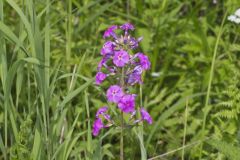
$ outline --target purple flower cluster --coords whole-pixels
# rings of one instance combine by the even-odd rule
[[[133,120],[136,114],[135,103],[136,96],[138,95],[129,93],[128,88],[136,84],[143,84],[142,75],[143,71],[149,70],[151,66],[148,56],[144,54],[139,52],[135,54],[131,54],[139,45],[139,43],[142,39],[142,37],[135,39],[137,38],[132,37],[129,33],[135,29],[133,25],[129,23],[126,23],[120,26],[114,25],[110,27],[104,32],[103,37],[105,39],[109,38],[104,44],[101,51],[102,58],[98,65],[97,69],[98,71],[96,75],[96,84],[99,85],[103,83],[106,78],[111,78],[111,82],[117,81],[117,83],[110,86],[107,90],[106,94],[108,102],[115,103],[121,112],[131,115],[129,120]],[[96,119],[93,125],[93,135],[97,136],[102,128],[106,128],[114,124],[114,122],[107,113],[108,107],[102,107],[97,111],[96,115]],[[149,113],[143,108],[139,108],[141,119],[134,120],[134,124],[143,121],[145,121],[152,125],[152,119]],[[125,34],[119,35],[115,32],[119,30]],[[107,123],[105,126],[105,120]]]

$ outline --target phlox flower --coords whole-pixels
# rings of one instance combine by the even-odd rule
[[[113,55],[114,53],[114,43],[110,41],[106,41],[108,42],[104,42],[106,43],[104,44],[102,49],[101,50],[101,55],[104,55],[108,54]]]
[[[122,25],[121,24],[120,29],[121,29],[125,31],[125,35],[129,34],[128,33],[128,30],[132,30],[133,31],[134,30],[134,26],[133,25],[129,23],[126,23]]]
[[[117,38],[116,35],[116,33],[114,31],[119,27],[116,25],[112,25],[114,26],[110,26],[104,33],[103,38],[106,38],[112,36],[113,38]]]
[[[126,94],[128,95],[124,95],[120,100],[118,103],[119,110],[120,108],[121,110],[122,111],[126,113],[132,112],[134,111],[135,103],[135,99],[136,95],[134,94]]]
[[[124,65],[128,63],[130,58],[128,53],[126,51],[122,50],[119,50],[121,51],[116,51],[114,57],[113,58],[113,62],[117,67],[121,67],[126,66]]]
[[[108,101],[111,102],[118,103],[118,102],[122,97],[124,94],[121,87],[117,85],[113,85],[109,87],[107,91],[107,95],[106,93]]]
[[[148,56],[147,56],[142,53],[137,53],[137,57],[139,58],[140,64],[143,69],[146,70],[150,69],[151,64],[148,58]]]
[[[97,72],[95,81],[97,85],[99,85],[104,81],[107,76],[107,75],[102,72]]]
[[[152,124],[152,119],[149,113],[142,107],[140,110],[141,116],[143,121],[144,120],[146,121],[150,124]]]
[[[95,136],[97,136],[102,128],[104,128],[104,125],[101,119],[99,118],[98,118],[94,121],[93,125],[92,134]]]

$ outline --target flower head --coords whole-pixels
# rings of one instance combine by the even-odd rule
[[[111,55],[109,54],[105,54],[107,55],[104,55],[100,62],[98,64],[97,70],[100,71],[104,65],[105,68],[106,66],[107,68],[107,64],[106,64],[109,59],[110,59]]]
[[[106,38],[111,36],[115,38],[116,38],[116,35],[114,31],[119,27],[116,25],[112,25],[114,26],[110,26],[104,33],[103,38]]]
[[[122,25],[121,24],[120,29],[127,31],[130,30],[134,30],[134,26],[133,25],[129,23],[126,23]]]
[[[96,75],[96,81],[95,81],[97,85],[99,85],[104,81],[107,76],[107,75],[102,72],[98,72]]]
[[[102,49],[101,50],[101,55],[105,55],[108,54],[113,55],[114,53],[114,43],[110,41],[109,41],[105,42],[105,43]]]
[[[129,74],[127,81],[127,83],[129,83],[131,85],[133,85],[137,83],[142,84],[142,82],[141,75],[133,73]]]
[[[118,103],[118,102],[122,97],[124,94],[121,87],[117,85],[113,85],[109,87],[107,91],[107,98],[109,102],[111,102]]]
[[[137,39],[136,39],[133,37],[131,37],[129,41],[130,48],[133,49],[137,48],[139,43],[139,42],[144,38],[140,37]]]
[[[127,113],[132,112],[134,111],[135,103],[135,99],[136,95],[134,94],[127,94],[129,95],[124,95],[118,103],[118,104],[119,110],[120,108],[123,112]]]
[[[108,108],[109,107],[105,106],[100,108],[99,108],[96,114],[96,116],[98,119],[101,114],[105,114],[107,112]]]
[[[136,115],[135,102],[136,94],[131,93],[131,86],[137,83],[142,84],[142,75],[143,71],[150,69],[151,64],[148,57],[142,53],[138,53],[134,54],[135,50],[139,45],[139,43],[142,39],[142,37],[137,38],[133,37],[129,31],[133,31],[135,29],[133,25],[129,23],[126,23],[120,26],[115,25],[111,26],[104,32],[103,37],[104,39],[110,36],[111,40],[106,41],[101,49],[102,58],[97,67],[96,82],[97,85],[101,84],[107,77],[113,81],[110,81],[111,84],[106,92],[107,101],[115,103],[121,112],[124,112],[124,114],[128,114],[130,118],[128,120],[127,124],[135,124],[143,121],[147,121],[150,125],[152,123],[152,119],[149,113],[143,108],[140,109],[141,116],[142,117],[138,119]],[[96,118],[93,125],[92,135],[97,136],[102,128],[107,128],[114,125],[118,126],[111,117],[108,113],[108,106],[103,106],[98,109],[95,116]],[[237,11],[234,16],[240,15],[240,9],[238,14]],[[121,32],[116,32],[117,29],[121,29]],[[113,85],[111,82],[116,82]],[[115,84],[121,84],[120,86]]]
[[[111,117],[108,113],[107,115],[106,113],[108,109],[108,107],[106,106],[99,108],[96,114],[96,118],[105,118],[106,120],[111,121]]]
[[[92,133],[94,136],[97,136],[102,128],[104,128],[104,124],[103,124],[101,119],[99,118],[98,118],[94,121]]]
[[[128,53],[125,51],[123,50],[119,50],[121,51],[116,51],[114,56],[113,59],[113,63],[118,67],[122,67],[127,63],[128,63],[130,58]]]
[[[150,68],[151,64],[148,58],[149,57],[145,55],[142,53],[138,53],[137,56],[139,58],[141,67],[145,70],[151,69]]]
[[[142,82],[141,75],[143,71],[142,72],[142,67],[141,66],[137,66],[133,69],[132,73],[129,74],[127,78],[127,83],[132,84],[130,85],[135,85],[133,84],[137,83],[141,84]]]
[[[149,113],[142,107],[140,110],[141,115],[142,119],[142,120],[146,120],[149,124],[152,124],[152,119]]]

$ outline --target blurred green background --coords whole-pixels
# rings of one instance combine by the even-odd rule
[[[0,91],[0,159],[36,160],[55,159],[119,159],[119,132],[114,129],[104,129],[98,137],[92,137],[91,130],[96,110],[107,103],[104,94],[106,86],[98,87],[93,84],[97,66],[101,58],[100,51],[104,41],[102,37],[104,30],[111,25],[120,25],[126,22],[131,22],[136,28],[134,35],[144,37],[139,49],[149,56],[152,66],[150,71],[146,72],[142,89],[143,105],[150,113],[154,120],[152,125],[144,125],[143,132],[139,132],[137,127],[126,132],[124,138],[124,149],[125,159],[131,160],[146,159],[211,159],[215,160],[230,159],[240,160],[240,125],[239,121],[240,105],[240,60],[240,43],[239,36],[240,26],[228,21],[227,17],[235,12],[240,6],[240,0],[108,0],[0,0],[0,76],[1,80]],[[138,86],[135,91],[140,91]]]

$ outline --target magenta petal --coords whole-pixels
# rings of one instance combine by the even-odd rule
[[[105,42],[105,43],[102,49],[101,50],[101,55],[105,55],[108,54],[113,55],[114,53],[114,43],[110,41],[109,41]]]
[[[101,70],[103,66],[107,68],[107,63],[106,65],[107,61],[111,58],[111,55],[110,54],[106,54],[106,56],[105,54],[99,63],[97,69],[99,72]]]
[[[128,63],[130,58],[129,54],[125,51],[123,50],[119,50],[121,51],[116,51],[114,57],[113,58],[113,62],[117,67],[121,67],[126,66],[124,65]]]
[[[111,102],[117,103],[121,98],[123,96],[123,92],[121,87],[117,85],[113,85],[109,87],[107,91],[107,95],[106,93],[108,101]]]
[[[102,128],[104,128],[104,124],[103,124],[101,119],[97,118],[94,122],[93,126],[92,133],[94,136],[97,136]]]
[[[152,124],[152,119],[149,113],[142,107],[140,110],[141,115],[142,119],[142,120],[146,120],[149,124]]]
[[[150,69],[151,64],[148,58],[148,56],[147,56],[142,53],[137,53],[137,57],[139,58],[140,62],[140,64],[144,70],[146,70]]]
[[[121,24],[120,29],[127,31],[130,30],[134,30],[134,26],[133,25],[129,23],[126,23],[122,25]]]
[[[99,108],[96,114],[96,117],[99,118],[99,115],[103,114],[107,112],[108,108],[109,107],[106,106]]]
[[[104,33],[103,38],[106,38],[111,36],[115,38],[116,38],[116,35],[114,31],[119,27],[116,25],[112,25],[114,26],[110,26]]]
[[[98,72],[96,75],[96,81],[95,81],[97,85],[99,85],[104,81],[107,76],[107,75],[102,72]]]
[[[134,112],[135,108],[134,110],[135,104],[135,99],[136,95],[134,94],[130,94],[128,95],[124,95],[121,99],[118,104],[119,110],[120,108],[123,112],[127,113],[132,112]]]
[[[130,85],[134,85],[136,83],[142,84],[142,80],[141,75],[143,71],[142,67],[139,65],[137,66],[133,69],[133,72],[128,75],[127,79],[127,83],[132,84]]]

